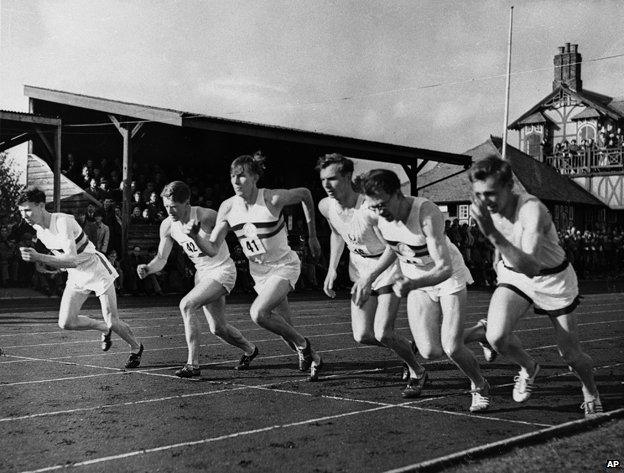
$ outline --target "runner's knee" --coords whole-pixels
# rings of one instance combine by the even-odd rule
[[[374,336],[371,334],[365,331],[360,331],[362,332],[354,332],[353,335],[354,340],[358,343],[367,345],[376,344],[376,340]]]
[[[223,338],[228,335],[228,331],[227,324],[210,324],[209,328],[212,334],[218,337]]]
[[[498,333],[491,333],[487,332],[486,337],[488,342],[497,352],[501,353],[505,352],[508,344],[508,338],[506,335]]]
[[[455,340],[447,340],[442,342],[442,347],[444,352],[449,359],[454,359],[458,357],[462,347],[462,345],[459,341]]]
[[[385,330],[376,330],[375,333],[375,339],[380,343],[387,346],[387,345],[392,344],[393,338],[394,340],[394,335],[393,331],[388,330],[384,329]]]
[[[189,298],[184,297],[180,302],[179,307],[179,308],[182,314],[185,315],[190,313],[197,308],[195,303]]]
[[[433,360],[438,359],[444,356],[444,351],[439,347],[433,346],[429,346],[422,349],[419,346],[419,352],[422,357],[427,360]]]
[[[250,310],[250,314],[252,321],[259,325],[261,325],[267,321],[270,316],[270,311],[265,309],[252,306]]]

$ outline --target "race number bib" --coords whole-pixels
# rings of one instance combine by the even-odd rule
[[[266,249],[262,242],[258,237],[257,231],[257,227],[252,223],[248,223],[243,226],[243,232],[245,236],[240,241],[244,254],[249,257],[258,256],[266,253]]]
[[[242,238],[240,242],[244,252],[246,256],[250,257],[262,255],[262,254],[266,253],[266,249],[261,240],[257,237],[252,238]]]

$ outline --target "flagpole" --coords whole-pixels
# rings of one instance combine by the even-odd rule
[[[502,145],[502,159],[506,161],[507,147],[508,125],[509,106],[510,86],[511,53],[512,47],[513,7],[512,5],[510,8],[509,35],[508,42],[506,82],[505,102],[504,111],[504,121]]]

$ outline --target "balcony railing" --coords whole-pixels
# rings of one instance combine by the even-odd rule
[[[546,156],[545,162],[558,170],[561,174],[568,175],[578,176],[602,174],[619,174],[624,173],[624,150],[621,148],[598,148],[594,149],[586,149],[573,152],[560,153],[552,156]]]

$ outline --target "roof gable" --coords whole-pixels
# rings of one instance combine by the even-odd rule
[[[602,202],[570,179],[560,174],[553,168],[536,160],[530,156],[507,144],[507,157],[512,167],[514,174],[514,190],[519,193],[527,192],[545,201],[561,202],[590,205],[605,206]],[[421,189],[420,195],[438,203],[466,202],[470,200],[472,190],[467,171],[438,183],[427,186],[431,183],[454,173],[458,169],[440,162],[432,170],[419,177],[418,184]],[[474,162],[493,154],[501,158],[500,149],[503,141],[496,137],[491,137],[483,143],[469,150],[464,154],[471,155]]]

